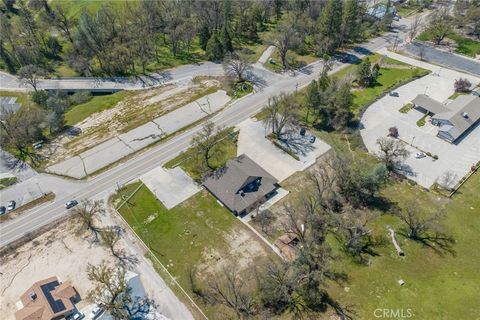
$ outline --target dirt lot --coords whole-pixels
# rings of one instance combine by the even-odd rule
[[[216,80],[204,80],[192,82],[190,81],[176,84],[171,84],[146,90],[131,92],[121,101],[114,107],[91,115],[74,127],[81,129],[81,133],[77,136],[73,136],[69,134],[64,134],[52,141],[42,149],[42,154],[49,160],[45,162],[45,166],[49,166],[62,160],[69,156],[78,154],[111,138],[135,128],[205,95],[212,93],[221,87],[220,82]]]
[[[2,313],[2,320],[15,319],[16,303],[19,299],[21,294],[35,282],[53,276],[58,276],[61,281],[71,281],[82,298],[77,307],[82,308],[89,303],[83,299],[92,286],[86,275],[87,263],[98,264],[104,260],[113,264],[115,260],[105,248],[98,245],[92,245],[87,241],[74,235],[70,223],[68,221],[19,248],[15,254],[0,259],[0,293],[1,297],[0,306]]]

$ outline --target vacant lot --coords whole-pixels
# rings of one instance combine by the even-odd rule
[[[75,124],[75,127],[81,129],[81,133],[77,137],[66,133],[60,136],[52,141],[42,149],[43,154],[49,159],[45,166],[49,166],[71,156],[76,155],[101,143],[137,127],[206,95],[218,91],[219,83],[212,80],[206,80],[195,84],[189,82],[176,85],[169,85],[136,92],[119,92],[112,95],[95,97],[87,103],[73,107],[65,116],[70,125]]]
[[[191,274],[199,286],[203,286],[216,277],[221,276],[224,267],[231,267],[235,265],[240,272],[250,272],[259,260],[271,255],[269,249],[259,240],[238,220],[225,208],[218,203],[210,194],[205,191],[200,192],[183,203],[169,210],[162,205],[144,185],[119,211],[122,215],[157,257],[168,269],[185,289],[191,293],[192,287],[190,280]],[[217,319],[216,308],[197,301],[212,319]],[[121,191],[121,195],[129,195],[138,187],[137,183],[128,186]],[[113,202],[119,204],[119,197]]]
[[[116,262],[107,249],[84,240],[74,235],[70,224],[67,222],[19,248],[15,254],[1,258],[0,265],[1,278],[0,283],[0,308],[2,312],[2,319],[15,319],[14,314],[16,310],[15,304],[23,293],[35,282],[56,275],[63,281],[71,281],[83,299],[93,286],[87,278],[86,269],[88,263],[99,264],[104,260],[113,264]],[[81,309],[88,304],[84,299],[77,306]]]

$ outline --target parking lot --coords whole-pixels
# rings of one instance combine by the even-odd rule
[[[330,150],[330,146],[318,138],[314,143],[307,142],[310,147],[305,149],[303,154],[299,153],[299,161],[294,158],[277,147],[269,140],[265,137],[266,131],[261,121],[256,121],[253,119],[248,119],[236,126],[240,129],[237,155],[245,154],[261,166],[268,172],[281,182],[297,171],[303,171],[314,163],[318,157]]]
[[[390,57],[433,70],[431,74],[407,84],[397,89],[399,97],[386,96],[373,103],[362,116],[361,123],[361,135],[368,150],[372,153],[376,153],[378,149],[376,144],[377,138],[387,136],[389,127],[397,126],[399,133],[399,138],[413,146],[407,146],[411,154],[405,162],[406,168],[405,175],[427,188],[447,174],[451,176],[451,186],[457,182],[468,173],[472,165],[480,160],[480,129],[478,124],[456,144],[451,144],[437,137],[437,128],[428,122],[428,116],[424,126],[419,126],[415,123],[425,115],[414,109],[404,113],[398,112],[400,108],[410,102],[419,94],[426,94],[440,102],[447,100],[454,92],[454,80],[460,78],[468,78],[473,84],[478,84],[480,79],[454,71],[427,64],[423,62],[417,61],[394,54],[387,53]],[[413,155],[418,151],[428,152],[438,156],[438,160],[428,157],[417,159]]]

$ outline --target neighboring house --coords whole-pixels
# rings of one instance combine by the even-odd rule
[[[381,3],[373,6],[367,9],[366,14],[370,17],[377,20],[382,20],[387,14],[396,15],[396,8],[392,5],[388,6],[385,4]]]
[[[461,137],[480,120],[480,97],[473,95],[459,95],[456,99],[445,105],[425,95],[421,94],[416,97],[412,102],[417,110],[431,115],[431,124],[438,126],[438,131],[437,136],[451,143],[453,143]]]
[[[3,118],[6,114],[13,113],[19,110],[21,106],[20,104],[16,103],[17,97],[0,97],[0,118]]]
[[[70,315],[75,311],[74,303],[78,302],[80,298],[74,287],[68,282],[63,283],[55,276],[54,276],[47,279],[36,282],[21,296],[20,300],[17,304],[18,310],[15,314],[15,318],[18,320],[30,320],[34,319],[43,320],[49,320],[60,319]]]
[[[225,166],[215,171],[203,181],[203,185],[222,203],[231,211],[236,215],[242,216],[255,209],[265,202],[275,194],[278,187],[278,181],[264,169],[247,156],[243,154],[236,158],[228,161]]]

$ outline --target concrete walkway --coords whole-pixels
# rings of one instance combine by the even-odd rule
[[[219,89],[219,91],[203,97],[182,107],[155,119],[126,133],[119,135],[75,156],[61,162],[48,167],[47,171],[58,174],[80,179],[101,169],[153,143],[190,125],[223,108],[230,100],[225,91]]]

